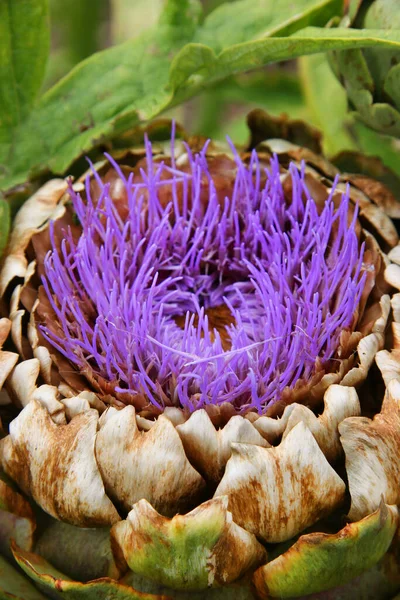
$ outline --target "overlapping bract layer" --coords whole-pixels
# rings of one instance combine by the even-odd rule
[[[159,598],[274,597],[366,597],[375,600],[391,597],[400,590],[398,512],[399,446],[397,437],[400,393],[399,381],[400,299],[388,284],[400,290],[400,256],[396,230],[383,210],[398,211],[397,202],[376,182],[364,192],[355,176],[342,174],[334,194],[330,189],[337,170],[320,156],[276,138],[257,147],[259,159],[267,168],[273,151],[279,155],[283,194],[280,199],[289,208],[297,181],[306,181],[321,214],[330,191],[336,208],[348,180],[351,203],[359,206],[357,257],[352,276],[362,262],[358,284],[365,270],[368,276],[349,331],[342,332],[331,364],[318,364],[309,382],[299,379],[292,389],[283,389],[282,400],[260,416],[253,411],[237,416],[233,405],[208,406],[193,412],[167,406],[163,413],[131,396],[135,407],[121,404],[123,383],[116,376],[112,386],[102,379],[98,364],[86,353],[76,367],[46,342],[38,329],[42,323],[63,342],[65,334],[40,284],[44,257],[50,248],[49,219],[55,218],[52,245],[59,254],[62,269],[77,262],[66,241],[62,255],[62,232],[71,224],[71,241],[78,249],[89,223],[77,227],[62,180],[48,182],[20,209],[0,276],[1,304],[8,308],[1,333],[3,376],[17,415],[0,445],[1,469],[37,504],[38,530],[34,539],[35,520],[26,509],[28,501],[6,485],[0,487],[2,546],[44,593],[69,599],[77,597]],[[238,164],[212,143],[207,150],[207,164],[217,192],[216,208],[224,206],[224,197],[232,198]],[[158,192],[161,213],[173,197],[171,170],[192,182],[192,161],[181,155],[174,165],[164,146],[153,146],[155,171],[164,160]],[[98,171],[109,184],[116,218],[129,221],[127,182],[105,161]],[[99,201],[103,211],[92,222],[98,229],[92,238],[99,253],[108,207],[93,174],[88,186],[92,198],[74,199],[85,215],[92,203],[93,213]],[[134,169],[135,185],[142,184],[144,224],[149,198],[145,178],[148,168],[141,147],[119,157],[124,176]],[[237,326],[226,303],[213,307],[199,294],[211,327],[217,326],[228,364],[232,345],[223,325]],[[92,328],[96,323],[95,286],[91,283],[86,296],[80,289],[66,295],[71,306]],[[330,269],[343,269],[345,261],[332,255],[340,218],[336,218],[324,257]],[[388,390],[381,407],[382,390],[373,375],[358,393],[353,387],[365,380],[375,357]],[[15,594],[18,573],[3,561],[1,592]],[[176,381],[161,389],[160,403],[172,403]],[[205,208],[210,197],[209,178],[203,174],[201,204]],[[183,181],[176,185],[176,206],[183,207]],[[171,312],[169,318],[183,330],[185,315]],[[73,332],[71,312],[65,312],[66,332]],[[293,240],[292,224],[283,222],[281,229]],[[388,318],[393,318],[393,338],[385,332]],[[167,219],[172,231],[177,221],[173,209]],[[260,188],[271,181],[261,168]],[[89,266],[100,276],[96,255]],[[10,338],[20,353],[10,357]],[[225,268],[220,281],[233,285]],[[353,217],[350,211],[342,225],[346,231]],[[393,248],[387,257],[381,253],[375,234],[385,250]],[[284,168],[293,160],[301,173]],[[74,192],[83,191],[81,180],[74,183]],[[49,283],[54,303],[61,299]],[[68,275],[79,280],[78,266]],[[112,234],[115,261],[119,249]],[[273,540],[284,540],[285,546],[275,546]],[[198,138],[187,143],[198,149]],[[336,306],[333,297],[327,319]],[[319,232],[317,218],[310,227]],[[197,313],[192,324],[197,327],[200,319]],[[276,287],[276,276],[266,269]],[[60,285],[65,285],[65,274],[61,272]],[[307,160],[303,178],[301,160]],[[218,229],[210,239],[216,244]],[[324,394],[325,409],[318,404]],[[256,251],[257,260],[268,262]]]
[[[87,180],[85,201],[70,187],[72,203],[83,230],[78,240],[68,231],[59,249],[53,236],[53,250],[46,258],[43,282],[60,327],[42,329],[48,340],[83,372],[91,371],[111,383],[114,390],[128,399],[142,393],[159,409],[166,405],[179,405],[192,411],[208,404],[232,403],[237,410],[255,409],[260,413],[280,398],[284,389],[312,376],[318,363],[329,371],[343,329],[352,326],[365,278],[362,272],[363,249],[355,232],[357,214],[349,216],[349,197],[345,193],[337,211],[332,200],[333,190],[322,208],[315,203],[306,186],[304,173],[290,166],[292,192],[289,200],[282,187],[278,159],[273,159],[266,170],[254,151],[246,165],[235,152],[235,178],[232,192],[221,201],[206,161],[206,145],[201,153],[180,158],[179,165],[153,161],[150,143],[147,144],[147,168],[141,171],[139,182],[116,167],[126,189],[127,203],[123,213],[96,172],[95,177],[102,193],[94,200]],[[228,316],[227,323],[217,329],[209,315],[222,309]]]

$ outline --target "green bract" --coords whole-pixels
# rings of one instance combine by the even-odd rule
[[[372,48],[346,50],[332,53],[331,63],[336,74],[346,89],[351,107],[355,109],[357,116],[367,125],[378,132],[394,136],[400,136],[400,51],[396,49]],[[400,14],[399,5],[396,0],[376,0],[369,2],[362,0],[353,0],[348,7],[348,13],[340,25],[363,30],[367,33],[372,29],[400,30]]]

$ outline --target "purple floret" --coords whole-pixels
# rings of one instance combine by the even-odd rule
[[[79,369],[109,381],[120,396],[130,398],[143,393],[160,410],[167,404],[183,407],[193,411],[209,404],[231,403],[239,413],[252,408],[261,413],[281,398],[283,391],[301,379],[307,381],[314,375],[316,363],[328,366],[336,351],[342,330],[351,326],[366,278],[362,273],[363,248],[355,233],[356,211],[349,224],[349,198],[346,192],[337,211],[332,200],[334,187],[322,210],[318,208],[305,184],[304,167],[299,171],[293,163],[289,167],[293,190],[291,202],[285,199],[277,157],[272,159],[268,170],[261,166],[256,151],[245,165],[235,151],[237,172],[232,195],[220,202],[207,164],[206,149],[193,156],[187,148],[189,167],[185,173],[172,160],[172,166],[153,161],[151,143],[146,143],[147,165],[136,183],[132,173],[127,179],[114,162],[128,194],[128,217],[123,219],[97,172],[93,172],[102,192],[98,200],[92,200],[88,177],[85,202],[70,186],[69,194],[83,231],[76,242],[68,230],[58,251],[51,224],[52,250],[46,257],[43,284],[63,332],[41,327],[48,341]],[[217,329],[210,329],[207,310],[222,306],[231,314],[231,322],[224,326],[229,343],[226,347]],[[170,201],[167,206],[158,197],[166,185],[170,188]],[[209,196],[204,203],[204,188]]]

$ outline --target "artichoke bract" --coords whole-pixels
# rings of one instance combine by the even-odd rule
[[[55,179],[46,183],[24,204],[16,218],[1,271],[0,370],[3,434],[0,444],[0,529],[1,553],[0,591],[25,600],[48,597],[141,599],[172,598],[389,598],[400,590],[399,540],[400,466],[400,293],[400,244],[391,216],[399,216],[398,204],[385,185],[338,171],[318,153],[319,135],[308,128],[255,111],[248,117],[253,139],[247,149],[174,134],[168,142],[152,142],[145,134],[143,145],[107,155],[78,179]]]
[[[371,48],[360,50],[339,51],[331,53],[331,64],[336,75],[346,90],[350,106],[358,117],[369,127],[383,134],[400,137],[400,52],[395,50],[384,50]],[[347,4],[347,13],[340,25],[373,30],[381,29],[388,30],[400,28],[400,12],[397,0],[350,0]]]

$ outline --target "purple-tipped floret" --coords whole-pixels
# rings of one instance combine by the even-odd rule
[[[57,251],[51,225],[53,250],[46,256],[44,286],[64,334],[42,327],[49,342],[82,371],[90,371],[110,382],[118,394],[144,394],[160,410],[166,403],[195,410],[209,404],[232,403],[239,412],[253,408],[260,413],[279,400],[285,387],[293,387],[299,379],[309,380],[315,372],[315,363],[326,364],[335,356],[341,331],[351,325],[366,280],[362,272],[363,249],[355,233],[356,211],[349,225],[349,198],[346,192],[337,211],[332,200],[334,187],[322,210],[318,209],[305,183],[304,170],[290,164],[293,191],[290,203],[284,196],[277,157],[272,159],[268,170],[261,166],[255,150],[246,165],[234,151],[237,172],[232,194],[219,202],[207,164],[206,149],[193,156],[187,148],[189,168],[185,173],[172,160],[172,166],[153,160],[151,144],[146,142],[147,165],[136,183],[132,173],[127,179],[114,162],[127,192],[129,215],[123,220],[99,175],[93,171],[102,193],[97,201],[92,200],[88,178],[85,201],[70,187],[69,193],[83,232],[76,242],[69,230]],[[217,329],[209,330],[207,309],[220,306],[228,307],[233,321],[225,326],[231,343],[226,348]],[[161,203],[158,191],[170,187],[170,203]],[[204,202],[204,189],[208,189],[208,201]]]

